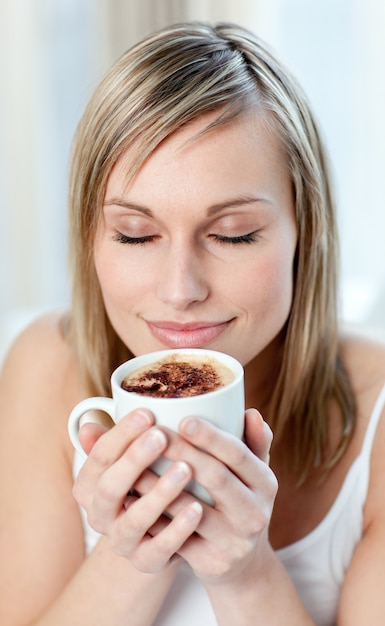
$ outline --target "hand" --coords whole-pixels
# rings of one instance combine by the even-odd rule
[[[190,536],[180,549],[179,554],[188,561],[197,576],[208,584],[216,584],[238,577],[247,577],[249,568],[262,567],[266,548],[270,549],[267,536],[267,532],[277,488],[276,478],[268,466],[269,452],[272,439],[271,431],[258,412],[252,409],[246,412],[245,439],[249,445],[222,431],[207,422],[193,418],[184,419],[180,427],[181,438],[174,433],[168,433],[169,445],[165,454],[170,460],[184,459],[193,470],[194,479],[204,486],[216,502],[214,508],[203,503],[203,518],[195,534]],[[184,493],[168,507],[171,515],[177,515],[182,507],[195,500],[190,494]],[[144,476],[139,485],[139,489],[149,490],[153,487],[151,476]]]
[[[162,515],[170,503],[178,497],[192,476],[191,468],[185,463],[176,461],[160,479],[147,469],[167,448],[167,435],[155,426],[153,416],[148,411],[135,410],[110,430],[94,424],[88,424],[82,427],[80,434],[81,442],[88,455],[73,488],[75,499],[85,508],[89,523],[98,532],[106,536],[113,552],[129,559],[137,568],[147,572],[157,571],[167,566],[186,539],[196,530],[202,515],[202,505],[187,501],[171,521]],[[145,479],[146,475],[152,477],[152,490],[140,498],[127,494],[136,487],[138,481]]]

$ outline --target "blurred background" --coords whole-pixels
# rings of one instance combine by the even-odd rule
[[[385,152],[385,3],[381,0],[0,0],[0,361],[12,339],[33,317],[48,309],[65,306],[68,302],[66,205],[68,162],[72,138],[85,104],[99,79],[120,54],[144,35],[168,23],[186,20],[235,21],[253,30],[272,45],[295,73],[309,95],[330,153],[338,204],[342,254],[341,293],[341,316],[349,322],[385,332],[385,199],[384,184]]]

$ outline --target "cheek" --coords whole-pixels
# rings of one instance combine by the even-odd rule
[[[282,253],[269,256],[255,266],[248,283],[243,286],[244,294],[247,298],[252,315],[260,319],[265,318],[279,325],[283,325],[287,318],[290,312],[292,302],[293,290],[293,256]]]
[[[290,255],[282,253],[272,265],[269,279],[272,285],[272,289],[276,292],[277,297],[280,297],[284,300],[288,300],[290,305],[291,304],[293,288],[293,262],[294,254]]]
[[[116,246],[112,247],[101,244],[101,245],[95,248],[94,260],[96,272],[98,277],[102,293],[106,304],[114,305],[115,303],[126,302],[132,297],[138,296],[148,290],[151,273],[144,271],[143,266],[131,261],[127,251]]]

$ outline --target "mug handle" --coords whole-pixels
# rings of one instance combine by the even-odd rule
[[[83,458],[86,458],[87,456],[79,440],[79,431],[81,418],[87,411],[98,410],[107,413],[114,422],[114,401],[112,398],[102,397],[91,397],[79,402],[73,409],[70,414],[68,422],[68,433],[71,441],[74,447]],[[96,422],[96,420],[91,418],[84,421],[84,423],[89,423]]]

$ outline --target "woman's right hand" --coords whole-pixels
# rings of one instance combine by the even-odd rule
[[[75,499],[85,509],[88,521],[92,528],[106,537],[113,552],[130,560],[135,567],[148,573],[159,571],[168,565],[178,550],[198,526],[202,515],[202,507],[195,502],[189,502],[171,521],[162,516],[167,507],[183,490],[192,477],[191,468],[185,462],[176,462],[155,483],[150,493],[143,495],[139,499],[129,493],[135,490],[135,483],[149,471],[148,467],[165,452],[168,444],[166,434],[154,426],[154,419],[151,413],[145,410],[135,410],[124,418],[115,426],[108,430],[99,425],[87,424],[80,429],[79,437],[88,457],[75,482],[73,490]]]

